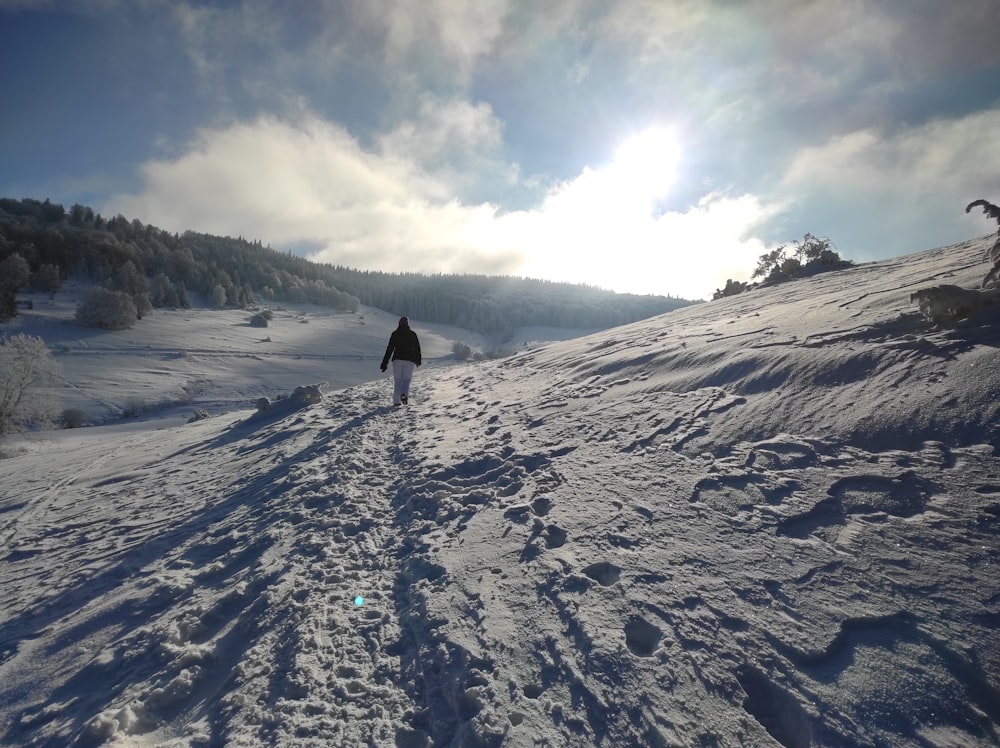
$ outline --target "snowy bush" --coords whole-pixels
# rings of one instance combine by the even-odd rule
[[[292,403],[299,405],[305,405],[318,403],[322,401],[322,395],[321,391],[326,383],[319,383],[310,385],[296,387],[291,396]]]
[[[82,427],[84,423],[84,412],[78,408],[68,408],[63,410],[60,416],[60,422],[63,428],[69,429]]]
[[[251,317],[249,324],[253,327],[264,328],[268,327],[268,318],[261,313],[259,313]]]
[[[42,339],[22,333],[0,338],[0,439],[14,431],[24,430],[29,427],[49,425],[54,419],[55,411],[52,398],[44,395],[39,388],[55,380],[58,368]]]
[[[765,283],[774,283],[797,277],[802,277],[850,266],[851,262],[842,259],[834,249],[831,239],[817,237],[807,232],[803,238],[792,242],[793,251],[790,257],[788,253],[789,245],[782,245],[771,251],[760,256],[752,278],[762,277]]]
[[[463,361],[468,360],[472,354],[472,350],[470,346],[464,343],[455,341],[452,346],[452,352],[456,360]]]
[[[717,289],[713,295],[713,300],[723,298],[740,294],[747,290],[748,284],[744,282],[735,281],[732,279],[727,279],[726,286],[722,289]]]
[[[120,291],[111,291],[104,289],[93,289],[83,299],[77,309],[76,314],[77,321],[86,326],[110,330],[120,330],[129,328],[137,318],[137,309],[128,294]]]
[[[910,301],[918,304],[919,311],[924,318],[936,325],[943,326],[971,316],[977,311],[1000,301],[1000,294],[993,292],[965,289],[955,285],[941,285],[915,291],[910,296]]]

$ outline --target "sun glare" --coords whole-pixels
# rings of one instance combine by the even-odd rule
[[[664,195],[675,180],[677,167],[681,154],[681,148],[675,133],[670,129],[662,127],[652,127],[627,139],[618,149],[612,168],[623,188],[634,194],[655,198]]]

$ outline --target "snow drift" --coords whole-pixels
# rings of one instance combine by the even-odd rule
[[[638,745],[914,746],[995,745],[1000,737],[1000,463],[997,457],[997,314],[991,309],[950,329],[929,328],[908,299],[912,290],[941,283],[975,286],[989,242],[985,239],[743,294],[492,363],[420,370],[409,407],[393,409],[384,381],[350,387],[300,409],[233,413],[184,426],[143,431],[83,430],[0,463],[3,602],[0,623],[0,739],[6,745],[180,745],[609,746]]]

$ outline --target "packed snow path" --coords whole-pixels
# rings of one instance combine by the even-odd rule
[[[171,737],[265,745],[309,738],[321,745],[406,743],[406,719],[420,709],[400,676],[412,644],[406,582],[425,573],[396,504],[399,476],[406,463],[405,427],[413,415],[386,407],[382,388],[367,387],[329,398],[326,406],[291,414],[275,405],[276,416],[257,415],[172,454],[158,432],[108,449],[97,446],[85,472],[49,473],[40,485],[22,486],[18,516],[1,527],[18,574],[4,583],[5,610],[23,612],[3,622],[3,659],[19,654],[4,673],[21,684],[16,694],[4,694],[24,710],[5,736],[5,744],[29,743],[49,734],[53,746],[74,735],[80,744],[95,744],[117,735],[146,735],[151,743]],[[39,667],[73,673],[60,691],[79,694],[34,708],[30,705],[47,683],[28,674]],[[65,633],[36,651],[30,641],[55,624]],[[68,485],[76,488],[71,502],[53,502],[51,496]],[[129,454],[129,472],[119,472],[115,459]]]

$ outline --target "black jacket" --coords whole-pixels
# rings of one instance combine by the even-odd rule
[[[419,366],[422,362],[420,344],[416,333],[407,326],[401,325],[391,334],[380,368],[386,368],[390,359],[411,361]]]

